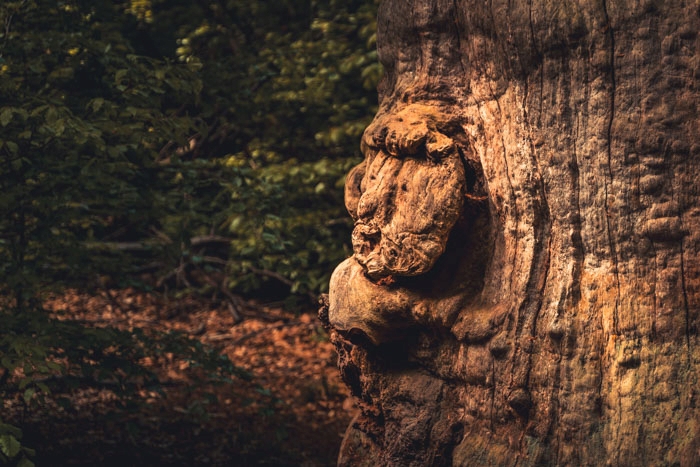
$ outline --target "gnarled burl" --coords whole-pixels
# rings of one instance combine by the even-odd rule
[[[345,196],[346,205],[355,222],[352,238],[354,256],[340,265],[331,277],[329,321],[336,330],[361,332],[375,344],[394,339],[404,329],[426,314],[427,304],[417,295],[402,285],[401,278],[421,275],[429,272],[445,250],[450,232],[462,213],[467,186],[465,175],[464,147],[444,133],[459,129],[449,114],[442,113],[438,105],[411,104],[378,116],[364,133],[362,144],[365,160],[348,174]]]
[[[339,353],[340,371],[363,411],[347,430],[339,458],[339,465],[442,466],[575,466],[698,465],[700,454],[700,130],[700,7],[695,0],[382,0],[378,21],[378,54],[387,73],[379,87],[380,109],[362,141],[365,161],[347,176],[346,203],[356,225],[352,238],[354,254],[332,274],[327,323]]]
[[[413,104],[379,117],[366,130],[363,139],[364,162],[350,173],[346,189],[346,205],[355,222],[352,241],[355,258],[363,267],[370,278],[375,280],[390,276],[415,276],[429,271],[439,256],[444,252],[449,233],[461,212],[466,184],[460,151],[453,140],[442,132],[449,118],[430,106]]]

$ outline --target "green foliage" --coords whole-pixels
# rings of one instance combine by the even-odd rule
[[[0,276],[8,278],[0,288],[22,308],[49,284],[59,288],[72,283],[86,284],[108,276],[119,283],[144,264],[157,264],[163,274],[206,253],[190,249],[192,237],[215,234],[232,237],[228,286],[254,292],[264,281],[274,276],[292,284],[292,292],[323,292],[333,265],[346,256],[349,228],[342,202],[343,175],[359,158],[359,136],[373,114],[373,89],[380,72],[374,49],[375,2],[262,2],[228,1],[203,4],[181,1],[132,1],[124,5],[108,2],[28,0],[2,4],[0,12],[7,26],[1,42],[0,119],[0,155],[2,162],[0,203],[6,215],[0,218]],[[134,241],[146,246],[135,255],[113,244]]]
[[[72,287],[87,288],[104,284],[129,284],[142,280],[139,273],[152,272],[159,279],[150,286],[176,285],[207,292],[263,294],[271,280],[295,293],[311,295],[325,290],[332,267],[350,253],[347,243],[351,225],[342,203],[344,174],[360,160],[359,137],[375,110],[374,89],[381,73],[374,51],[376,0],[282,0],[278,1],[222,0],[195,3],[187,0],[13,0],[0,3],[0,199],[0,397],[19,392],[28,404],[50,391],[52,380],[109,385],[125,395],[142,384],[158,384],[137,362],[145,356],[167,351],[184,356],[219,378],[248,377],[223,357],[181,336],[147,336],[142,333],[100,329],[49,319],[40,308],[47,292]],[[20,444],[20,433],[0,422],[0,461],[27,466],[32,453]]]
[[[123,235],[138,239],[147,233],[164,210],[157,203],[156,191],[162,172],[157,162],[158,151],[171,140],[182,140],[194,127],[193,120],[177,111],[184,104],[195,103],[202,84],[188,67],[134,55],[131,46],[119,32],[118,24],[106,22],[115,12],[110,2],[79,4],[32,0],[3,4],[0,13],[7,25],[1,48],[3,60],[0,88],[1,161],[0,200],[4,214],[0,220],[0,274],[4,279],[0,291],[11,296],[20,311],[49,283],[58,287],[92,278],[98,274],[119,274],[126,264],[113,254],[100,255],[88,247],[92,241]]]
[[[217,210],[227,214],[224,223],[211,226],[222,235],[233,236],[229,286],[255,292],[267,278],[281,275],[291,286],[291,292],[325,292],[332,267],[350,253],[347,244],[351,225],[343,206],[342,189],[345,172],[360,160],[359,139],[375,110],[375,88],[381,73],[375,51],[376,1],[319,1],[250,2],[246,1],[210,2],[207,10],[187,2],[178,13],[187,15],[191,22],[179,25],[176,54],[179,61],[201,67],[203,90],[199,115],[209,124],[207,134],[199,134],[191,156],[221,160],[226,167],[238,167],[244,172],[224,184],[227,196]],[[170,7],[162,13],[157,2],[153,2],[154,18],[152,27],[173,22],[176,9]]]
[[[13,465],[17,467],[33,467],[34,463],[30,459],[36,455],[34,450],[22,445],[22,431],[15,426],[4,423],[0,417],[0,464],[5,465]]]

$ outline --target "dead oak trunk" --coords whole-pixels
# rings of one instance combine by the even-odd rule
[[[333,274],[328,312],[344,378],[360,401],[363,413],[348,430],[338,463],[348,465],[698,465],[700,442],[698,315],[700,311],[700,147],[698,118],[700,5],[697,1],[613,0],[384,0],[379,13],[378,51],[387,73],[380,87],[380,111],[363,138],[365,161],[348,176],[345,200],[357,226],[353,235],[354,254]]]

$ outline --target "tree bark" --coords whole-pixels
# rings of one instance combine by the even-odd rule
[[[700,149],[698,117],[700,4],[695,0],[384,0],[379,12],[378,49],[386,74],[379,88],[380,111],[362,138],[365,161],[347,176],[346,204],[357,225],[353,234],[354,254],[333,273],[326,319],[340,355],[340,370],[363,410],[348,430],[339,459],[339,465],[699,465],[700,439],[698,316],[700,312]]]

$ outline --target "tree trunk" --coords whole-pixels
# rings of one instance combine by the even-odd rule
[[[699,343],[700,283],[700,149],[698,117],[700,4],[695,0],[384,0],[379,12],[378,53],[387,73],[380,87],[380,111],[362,138],[365,161],[347,176],[346,204],[356,223],[353,239],[354,254],[333,273],[326,319],[339,352],[341,373],[360,402],[362,413],[349,428],[340,455],[339,465],[698,465],[700,457]]]

